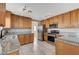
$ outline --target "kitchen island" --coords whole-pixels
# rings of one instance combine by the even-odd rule
[[[19,54],[19,48],[20,48],[20,44],[17,35],[6,35],[2,38],[2,54],[8,55],[7,54],[10,54],[10,53],[17,52],[17,53],[14,54]],[[18,52],[17,52],[18,51]]]
[[[29,38],[26,38],[26,36],[30,37],[30,36],[27,36],[31,34],[31,30],[30,29],[6,29],[7,30],[7,33],[4,35],[4,37],[3,36],[0,42],[1,42],[2,54],[4,54],[4,55],[19,55],[19,50],[21,45],[20,44],[21,44],[21,41],[23,41],[24,38],[25,38],[24,42],[27,42],[25,41],[26,40],[28,39],[28,40],[31,40]],[[24,38],[22,38],[22,36],[24,36]],[[19,38],[21,36],[21,38]],[[25,36],[24,35],[25,35]],[[31,35],[32,36],[32,35]]]
[[[79,55],[79,38],[75,37],[67,37],[64,36],[57,38],[55,43],[56,49],[56,54],[59,55]]]

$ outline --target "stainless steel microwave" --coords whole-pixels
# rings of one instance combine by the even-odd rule
[[[48,28],[58,28],[58,24],[52,24],[48,26],[50,27]]]

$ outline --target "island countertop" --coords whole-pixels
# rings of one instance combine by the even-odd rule
[[[6,35],[2,38],[4,39],[2,42],[3,53],[6,54],[11,53],[11,52],[19,50],[20,46],[20,43],[19,43],[17,35]]]
[[[62,42],[74,45],[79,46],[79,38],[75,37],[69,37],[61,36],[63,37],[56,38],[55,41],[62,41]]]

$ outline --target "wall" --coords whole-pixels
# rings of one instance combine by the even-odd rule
[[[37,45],[38,41],[37,43],[38,39],[38,22],[36,21],[32,21],[32,33],[34,33],[34,51],[38,50],[37,49]]]

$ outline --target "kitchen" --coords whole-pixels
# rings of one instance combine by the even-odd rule
[[[78,3],[67,4],[61,3],[62,4],[57,3],[53,4],[49,3],[42,4],[44,3],[38,3],[40,4],[36,3],[37,4],[29,3],[0,3],[0,17],[1,15],[0,20],[0,54],[3,55],[79,55],[79,8]],[[42,11],[40,11],[40,8],[42,8]]]

